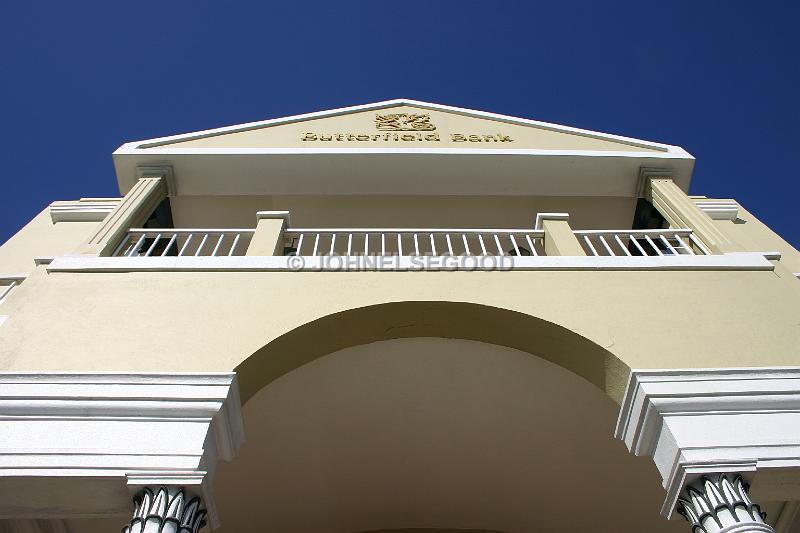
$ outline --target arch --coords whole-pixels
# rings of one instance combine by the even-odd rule
[[[378,304],[348,310],[325,316],[296,328],[276,338],[249,356],[236,367],[243,403],[275,379],[315,359],[344,348],[383,340],[418,337],[435,337],[473,340],[518,349],[552,362],[582,377],[602,390],[617,403],[621,401],[630,371],[629,367],[610,351],[567,328],[527,314],[491,306],[462,302],[440,301],[403,301]]]

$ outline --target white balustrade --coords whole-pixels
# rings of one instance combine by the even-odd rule
[[[543,255],[543,231],[530,229],[425,229],[349,228],[291,228],[284,231],[287,244],[287,255],[314,256],[336,255],[343,256],[369,255],[422,256],[459,256],[463,255],[486,256],[532,256]]]
[[[587,255],[594,256],[663,256],[686,255],[710,255],[711,253],[701,241],[693,235],[691,229],[656,229],[652,230],[579,230],[574,233]]]
[[[128,257],[189,256],[244,256],[248,245],[254,233],[255,229],[130,229],[126,236],[114,252],[113,256]]]
[[[531,229],[415,229],[373,228],[289,228],[284,231],[285,255],[314,256],[464,256],[544,256],[544,231]],[[244,256],[255,229],[147,229],[139,228],[130,230],[112,255],[122,257],[205,256]],[[573,232],[588,256],[649,256],[710,255],[710,250],[688,229],[656,229],[652,230],[578,230]],[[11,289],[0,285],[0,298]]]

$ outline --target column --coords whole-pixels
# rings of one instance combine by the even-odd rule
[[[739,475],[722,474],[705,476],[687,487],[682,497],[678,499],[677,512],[684,516],[691,525],[693,533],[774,533],[774,529],[765,523],[766,515],[761,512],[759,505],[752,502],[748,496],[749,488]]]
[[[289,211],[260,211],[256,213],[257,219],[257,224],[256,229],[246,253],[247,256],[282,256],[284,243],[283,236],[283,232],[290,222],[290,218]]]
[[[190,496],[180,487],[163,487],[145,487],[134,499],[134,508],[133,519],[123,528],[122,533],[197,533],[205,524],[206,511],[202,506],[200,498]]]
[[[102,256],[110,255],[128,229],[134,225],[143,223],[152,212],[166,196],[167,190],[164,177],[145,177],[138,180],[138,181],[104,220],[94,235],[80,248],[79,253],[90,254]]]
[[[690,228],[696,237],[700,239],[713,253],[724,253],[742,251],[742,247],[728,238],[720,229],[716,227],[709,215],[704,212],[690,199],[686,193],[669,178],[650,178],[645,193],[655,207],[674,228]]]
[[[535,229],[540,230],[544,230],[544,243],[545,255],[550,256],[585,256],[586,254],[572,230],[569,224],[569,213],[538,213],[536,217]]]

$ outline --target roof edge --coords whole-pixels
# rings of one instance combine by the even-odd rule
[[[524,126],[529,126],[552,131],[617,142],[633,146],[670,153],[680,157],[692,157],[687,151],[678,146],[600,132],[495,113],[403,98],[370,103],[258,121],[186,133],[125,143],[116,150],[113,154],[145,150],[149,148],[156,148],[169,144],[280,125],[322,118],[332,117],[364,111],[376,110],[405,105],[426,109],[446,112],[478,118],[499,121]]]

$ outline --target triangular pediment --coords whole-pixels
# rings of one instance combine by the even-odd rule
[[[501,115],[409,100],[394,100],[385,102],[283,118],[134,143],[133,149],[173,150],[288,149],[480,149],[563,151],[568,152],[666,152],[671,147],[656,143]]]

